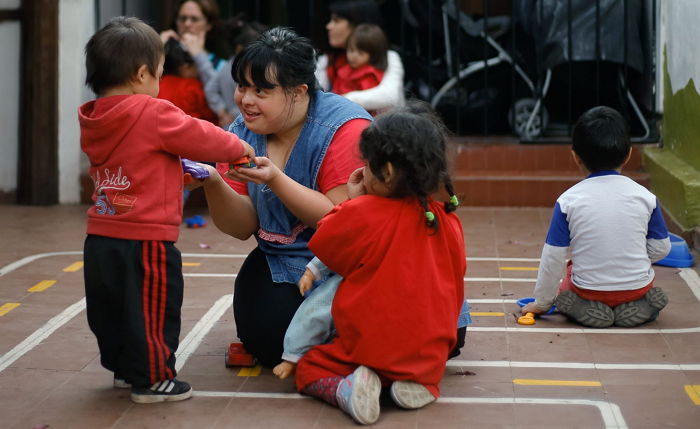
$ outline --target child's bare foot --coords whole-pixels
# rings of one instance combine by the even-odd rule
[[[284,361],[279,364],[273,368],[273,373],[281,379],[284,379],[295,373],[296,363],[291,362],[287,361]]]

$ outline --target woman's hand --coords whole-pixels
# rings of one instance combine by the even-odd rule
[[[174,30],[170,29],[164,31],[160,33],[160,37],[163,43],[165,44],[168,40],[172,38],[176,40],[180,40],[179,36]]]
[[[190,33],[186,33],[182,35],[181,40],[183,44],[186,48],[190,55],[193,57],[200,53],[204,52],[204,49],[206,37],[206,33],[203,31],[197,34]]]
[[[366,189],[364,185],[363,177],[364,168],[366,167],[361,167],[352,172],[348,180],[347,187],[347,191],[349,199],[352,199],[358,196],[366,194]]]
[[[253,168],[242,168],[232,169],[227,172],[226,176],[234,180],[244,182],[253,182],[257,184],[269,184],[279,176],[283,174],[277,166],[266,157],[254,157],[253,160],[256,166]]]

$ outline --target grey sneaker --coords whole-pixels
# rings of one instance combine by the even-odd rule
[[[615,320],[614,322],[616,326],[625,327],[634,327],[654,320],[658,317],[659,311],[667,305],[668,301],[667,297],[661,288],[653,287],[643,297],[637,300],[618,305],[614,310]]]
[[[132,387],[131,394],[132,401],[138,403],[151,403],[177,401],[185,400],[191,397],[193,393],[191,386],[187,383],[176,379],[158,381],[150,387]]]
[[[605,328],[611,326],[615,320],[615,316],[613,310],[607,305],[601,302],[583,299],[573,292],[568,290],[560,293],[555,300],[555,304],[558,311],[582,325],[595,328]]]
[[[421,408],[430,403],[434,402],[436,399],[424,385],[409,381],[394,381],[391,385],[390,390],[390,394],[393,401],[402,408],[407,409],[416,409]]]
[[[345,377],[340,383],[336,392],[336,397],[339,407],[353,418],[357,422],[364,425],[373,424],[378,420],[380,412],[379,398],[381,390],[381,383],[378,375],[368,368],[364,366],[359,366],[353,373]]]

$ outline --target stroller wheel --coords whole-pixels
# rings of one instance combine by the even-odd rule
[[[540,103],[536,113],[537,100],[530,98],[524,98],[516,101],[511,108],[509,112],[509,124],[517,135],[523,139],[531,139],[540,136],[547,127],[549,119],[547,109]]]

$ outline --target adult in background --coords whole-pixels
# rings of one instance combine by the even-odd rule
[[[179,0],[176,9],[176,14],[171,28],[160,33],[161,38],[165,44],[171,37],[179,41],[195,61],[199,77],[203,85],[213,78],[216,72],[224,66],[225,61],[213,52],[216,42],[215,38],[211,36],[215,27],[218,23],[219,17],[219,8],[215,0]]]
[[[371,116],[361,107],[341,96],[319,90],[315,74],[315,51],[309,40],[286,28],[272,28],[248,45],[234,58],[232,75],[238,86],[234,97],[241,112],[229,130],[249,142],[259,156],[254,159],[255,168],[229,169],[227,164],[216,165],[220,175],[209,166],[210,176],[203,184],[210,212],[216,226],[228,235],[244,240],[253,235],[259,245],[247,257],[236,277],[233,304],[237,332],[246,349],[264,365],[271,367],[281,362],[284,335],[292,318],[303,299],[296,285],[313,255],[307,247],[318,221],[337,204],[348,199],[347,183],[351,173],[362,166],[358,147],[359,137],[371,120]]]
[[[325,54],[320,56],[317,64],[316,75],[322,87],[327,90],[331,89],[336,78],[338,70],[347,64],[346,49],[348,39],[354,28],[360,24],[367,23],[383,27],[383,20],[377,3],[372,0],[345,0],[332,2],[329,7],[331,15],[329,21],[326,26],[330,48]],[[378,111],[405,104],[403,83],[404,71],[400,55],[395,51],[389,50],[387,54],[387,66],[383,77],[378,86],[369,89],[348,92],[342,96],[360,105],[369,111]]]

